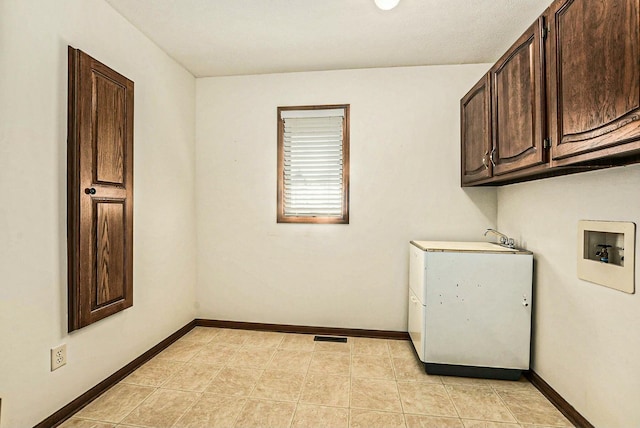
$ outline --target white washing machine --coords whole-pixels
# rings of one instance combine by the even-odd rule
[[[518,379],[522,371],[529,370],[531,325],[533,256],[531,252],[509,248],[486,242],[456,242],[410,241],[410,265],[408,330],[417,353],[428,374],[450,375],[504,379]]]

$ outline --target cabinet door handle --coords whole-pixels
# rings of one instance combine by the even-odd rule
[[[495,167],[496,165],[496,164],[494,160],[494,154],[496,150],[496,146],[495,148],[494,146],[490,154],[490,158],[489,156],[492,166]]]
[[[487,169],[489,168],[489,165],[487,163],[487,159],[486,159],[489,153],[487,150],[484,155],[482,159],[482,162],[486,170]]]

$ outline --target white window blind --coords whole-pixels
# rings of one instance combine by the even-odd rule
[[[283,123],[283,211],[285,216],[306,217],[341,217],[344,212],[344,184],[343,179],[344,157],[343,148],[345,109],[292,110],[281,110],[281,116]]]

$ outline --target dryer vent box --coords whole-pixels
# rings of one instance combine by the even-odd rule
[[[579,278],[591,282],[632,294],[635,292],[635,223],[628,222],[602,221],[580,220],[578,224],[578,256],[577,269]]]

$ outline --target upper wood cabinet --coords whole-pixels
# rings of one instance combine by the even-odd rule
[[[534,169],[539,172],[539,166],[546,167],[548,157],[544,142],[546,134],[545,129],[544,46],[542,39],[545,18],[541,17],[530,27],[490,70],[461,100],[461,182],[462,186],[489,183],[499,180],[516,179]]]
[[[471,102],[478,89],[478,84],[462,100],[462,185],[503,184],[640,161],[640,0],[556,0],[545,12],[511,47],[490,70],[490,127],[486,127],[478,114],[473,115]],[[480,146],[488,131],[491,136],[489,164],[484,170],[479,169],[484,153]]]
[[[489,161],[489,156],[491,149],[490,95],[490,85],[489,74],[487,74],[461,99],[461,181],[463,185],[491,177],[492,171]]]
[[[546,155],[544,145],[545,131],[544,126],[545,118],[544,99],[543,60],[544,56],[542,38],[544,18],[540,17],[497,62],[491,69],[492,145],[490,156],[494,177],[545,163]]]
[[[639,0],[611,0],[595,2],[591,0],[564,0],[555,2],[550,6],[549,25],[550,30],[548,67],[549,105],[549,129],[552,142],[552,164],[559,165],[587,161],[606,156],[625,154],[640,150],[640,34]]]

